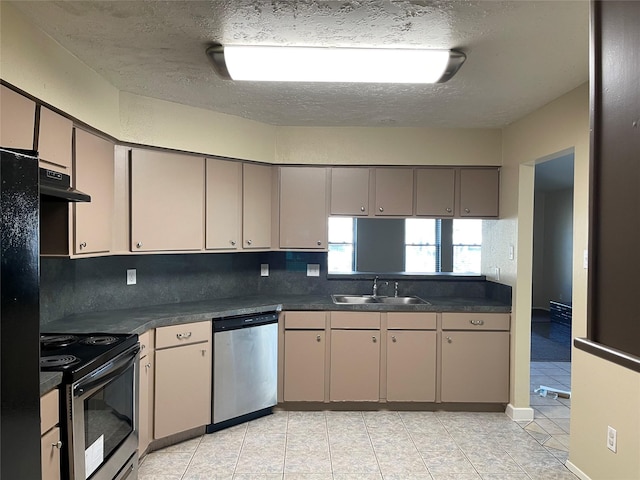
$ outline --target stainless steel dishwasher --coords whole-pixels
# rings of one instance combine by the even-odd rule
[[[213,387],[212,424],[207,426],[208,433],[239,423],[271,413],[273,407],[277,402],[277,357],[278,335],[278,311],[257,314],[226,317],[213,319]]]

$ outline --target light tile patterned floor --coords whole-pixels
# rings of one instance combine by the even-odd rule
[[[560,480],[577,478],[564,467],[568,449],[569,416],[570,400],[545,398],[532,393],[531,403],[535,410],[534,422],[515,423],[502,413],[435,412],[281,412],[212,434],[203,436],[148,454],[141,462],[139,480],[472,480]],[[570,390],[570,363],[548,363],[532,363],[531,391],[541,385]]]

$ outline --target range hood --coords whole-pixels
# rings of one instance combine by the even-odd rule
[[[44,168],[40,168],[40,193],[41,197],[45,197],[49,200],[72,202],[90,202],[92,198],[88,195],[70,186],[70,176],[62,173],[50,170]]]

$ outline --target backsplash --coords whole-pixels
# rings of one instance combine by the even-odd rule
[[[335,293],[365,294],[371,292],[372,280],[357,278],[327,278],[327,252],[246,252],[240,253],[195,254],[172,254],[119,256],[78,259],[41,258],[41,324],[75,313],[120,309],[250,295],[287,294],[310,294],[319,295]],[[428,280],[399,279],[400,295],[417,295],[425,298],[443,296],[488,297],[506,303],[511,303],[511,288],[505,285],[479,280],[426,279]],[[393,295],[393,281],[386,285],[383,274],[378,293],[382,295]],[[320,277],[306,277],[306,266],[310,263],[320,265]],[[126,285],[126,269],[136,269],[137,285]],[[260,266],[263,262],[269,264],[269,277],[260,277]]]

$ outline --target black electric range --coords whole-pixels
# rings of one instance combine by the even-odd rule
[[[62,372],[65,383],[77,380],[100,367],[138,342],[138,336],[134,334],[111,334],[93,333],[89,334],[47,333],[40,335],[40,367],[42,371]]]

